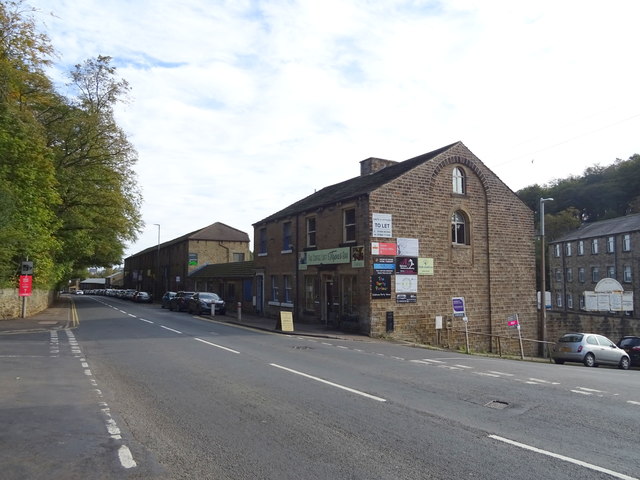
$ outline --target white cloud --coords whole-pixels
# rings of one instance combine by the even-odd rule
[[[548,0],[515,2],[504,0],[394,1],[336,0],[204,1],[44,0],[32,0],[30,4],[57,17],[41,16],[60,56],[59,70],[100,54],[112,56],[121,76],[131,83],[133,102],[117,109],[118,120],[139,152],[138,175],[144,196],[143,217],[148,226],[128,254],[156,244],[156,222],[161,224],[163,242],[219,220],[253,235],[251,224],[325,186],[358,175],[359,161],[372,155],[401,161],[461,139],[513,190],[582,172],[595,163],[604,165],[639,152],[640,102],[637,93],[636,27],[640,6],[635,0],[619,0],[605,5],[594,0],[557,2]]]

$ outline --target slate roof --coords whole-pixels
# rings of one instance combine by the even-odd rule
[[[427,161],[432,159],[461,142],[456,142],[428,153],[389,166],[370,175],[360,176],[324,188],[305,198],[254,224],[254,226],[279,219],[333,204],[350,200],[369,193]]]
[[[206,227],[194,231],[160,244],[160,248],[179,243],[188,240],[225,241],[250,242],[248,234],[244,232],[219,222],[217,222]],[[156,245],[131,255],[133,257],[153,251],[157,250],[158,246]]]
[[[585,224],[572,232],[560,238],[550,242],[551,244],[596,237],[601,237],[611,235],[640,231],[640,214],[633,214],[620,217]]]
[[[255,272],[254,261],[250,261],[225,263],[219,264],[213,264],[205,265],[195,270],[189,274],[189,278],[227,278],[225,279],[251,278],[255,276]]]

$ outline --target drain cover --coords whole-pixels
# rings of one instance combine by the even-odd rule
[[[487,407],[495,409],[503,409],[507,407],[509,403],[501,401],[496,400],[492,401],[491,401],[484,405]]]

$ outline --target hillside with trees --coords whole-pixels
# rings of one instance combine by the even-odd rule
[[[534,212],[538,212],[540,198],[551,198],[555,200],[545,203],[545,234],[548,239],[552,240],[578,227],[582,224],[622,216],[633,213],[640,213],[640,154],[634,154],[627,160],[619,159],[609,166],[593,166],[586,169],[582,175],[556,180],[544,186],[533,185],[515,192]],[[536,215],[537,223],[540,215]]]
[[[58,92],[45,72],[55,52],[46,35],[38,32],[32,10],[21,0],[0,2],[0,288],[16,287],[22,260],[34,261],[34,287],[53,288],[90,266],[108,267],[120,263],[126,243],[135,240],[141,226],[140,209],[141,197],[133,168],[138,154],[114,119],[114,106],[125,100],[129,89],[127,82],[118,78],[109,56],[99,56],[77,65],[70,74],[65,96]]]

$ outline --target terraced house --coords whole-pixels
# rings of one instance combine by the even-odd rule
[[[538,320],[535,307],[535,264],[533,212],[460,141],[439,149],[402,162],[373,158],[361,161],[361,176],[325,188],[254,224],[255,233],[256,309],[265,317],[277,317],[281,311],[292,311],[295,321],[313,322],[353,329],[372,336],[387,334],[428,343],[441,343],[445,330],[448,337],[466,328],[478,334],[472,338],[479,348],[493,349],[490,335],[511,334],[506,322],[517,313],[525,337],[538,338]]]
[[[556,336],[565,331],[593,331],[615,339],[625,335],[640,335],[638,308],[640,300],[640,289],[638,282],[640,271],[640,213],[625,216],[586,224],[549,244],[549,273],[552,305],[548,325]]]

